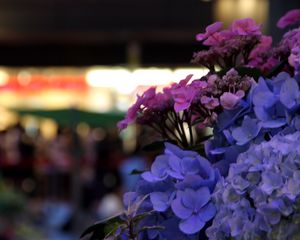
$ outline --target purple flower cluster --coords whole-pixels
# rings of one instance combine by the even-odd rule
[[[231,239],[290,239],[300,233],[300,229],[296,226],[299,216],[300,184],[300,149],[299,145],[300,137],[300,132],[296,132],[292,134],[284,135],[279,134],[274,137],[268,142],[263,142],[257,145],[253,144],[248,151],[239,155],[237,162],[231,165],[229,171],[228,176],[217,184],[213,197],[218,210],[211,227],[206,230],[208,236],[210,240]]]
[[[211,72],[215,72],[215,67],[217,66],[223,69],[228,69],[236,67],[242,65],[247,65],[249,61],[249,56],[254,47],[259,44],[262,37],[262,34],[260,30],[260,26],[256,24],[253,19],[248,18],[234,21],[229,29],[221,30],[223,23],[217,22],[207,27],[205,33],[201,33],[196,36],[197,41],[202,41],[203,45],[209,46],[209,50],[203,50],[194,54],[192,62],[208,68]]]
[[[142,125],[150,126],[160,134],[163,139],[176,141],[179,146],[186,147],[196,145],[192,138],[188,139],[185,133],[183,125],[186,123],[191,133],[193,125],[200,129],[207,127],[212,127],[216,120],[219,113],[224,109],[232,109],[236,107],[242,102],[244,97],[255,81],[251,78],[247,76],[240,76],[236,70],[231,69],[222,77],[216,74],[210,74],[198,80],[190,81],[192,75],[187,76],[184,80],[163,89],[163,92],[157,92],[153,87],[147,90],[142,96],[138,96],[137,100],[129,109],[125,118],[117,125],[121,129],[126,128],[128,124],[135,122]]]
[[[209,221],[214,217],[216,210],[214,205],[211,201],[211,194],[219,177],[218,171],[204,158],[197,153],[192,151],[185,151],[170,143],[166,143],[166,148],[164,154],[157,156],[149,171],[142,174],[142,180],[137,188],[136,192],[127,193],[125,196],[125,202],[127,206],[131,202],[135,202],[149,195],[149,197],[140,206],[139,211],[149,211],[154,210],[156,214],[146,219],[147,225],[155,220],[155,225],[163,226],[166,221],[175,226],[171,229],[174,233],[178,230],[177,236],[181,236],[181,239],[193,239],[195,236],[205,225]],[[170,233],[156,230],[157,231],[148,231],[147,239],[157,239],[158,236],[162,236]],[[173,239],[179,239],[178,237]]]

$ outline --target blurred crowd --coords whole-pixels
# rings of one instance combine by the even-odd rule
[[[56,135],[53,139],[45,139],[38,129],[30,131],[24,129],[20,123],[0,132],[0,179],[5,185],[24,196],[24,210],[17,216],[13,216],[9,223],[0,209],[0,240],[35,239],[64,240],[78,239],[80,231],[84,230],[84,226],[88,225],[97,220],[105,218],[122,210],[122,201],[121,197],[124,191],[132,190],[139,176],[130,174],[134,169],[141,170],[146,169],[149,161],[136,150],[127,155],[123,150],[123,143],[116,129],[105,130],[101,128],[89,129],[88,133],[83,137],[71,128],[58,128]],[[80,229],[74,224],[75,212],[74,208],[78,208],[76,214],[82,223]],[[17,235],[21,228],[31,237],[26,238],[26,234]],[[74,199],[74,184],[79,197]],[[0,190],[0,208],[1,210],[1,188]]]

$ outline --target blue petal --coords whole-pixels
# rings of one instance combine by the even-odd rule
[[[276,101],[277,100],[273,93],[270,90],[263,78],[260,78],[258,83],[254,89],[253,92],[253,104],[256,106],[271,107]]]
[[[262,122],[261,123],[262,127],[265,128],[278,128],[284,126],[286,123],[286,119],[284,119],[280,118],[282,119],[273,120]]]
[[[193,210],[185,207],[182,203],[182,199],[180,195],[180,191],[178,191],[177,198],[171,202],[171,207],[173,211],[176,216],[182,219],[186,219],[192,215]]]
[[[161,192],[154,192],[150,193],[150,198],[151,202],[153,205],[153,209],[159,212],[163,212],[167,210],[169,206],[169,193]]]
[[[198,232],[204,227],[205,223],[206,222],[201,221],[201,219],[196,215],[192,215],[192,216],[185,220],[182,220],[179,225],[180,230],[185,233],[188,234],[193,234]]]
[[[190,209],[194,210],[196,206],[197,196],[195,191],[191,189],[185,189],[185,190],[182,196],[182,204],[186,207]]]
[[[141,177],[145,180],[152,183],[152,182],[156,182],[164,180],[167,176],[165,178],[161,178],[154,175],[152,173],[148,171],[149,172],[145,172],[141,174]]]
[[[151,167],[151,172],[158,177],[164,177],[166,175],[166,171],[169,167],[168,162],[168,157],[165,156],[165,155],[161,155],[157,157],[156,158]]]
[[[252,137],[253,138],[257,136],[261,128],[261,127],[258,123],[256,119],[251,119],[250,117],[246,116],[245,116],[242,126],[244,130],[247,134],[251,135]]]
[[[176,188],[180,190],[185,190],[186,188],[190,188],[195,190],[199,188],[201,186],[203,179],[201,176],[197,175],[189,175],[185,177],[184,180],[179,182],[175,184]]]
[[[283,84],[281,88],[280,95],[280,100],[284,106],[285,106],[289,109],[292,109],[295,105],[296,104],[299,97],[299,88],[298,84],[295,79],[289,78],[283,83]]]
[[[290,75],[289,74],[285,72],[283,72],[279,73],[276,77],[276,78],[273,79],[268,81],[272,86],[273,88],[273,93],[277,95],[281,94],[280,93],[280,92],[282,85],[286,80],[286,79],[290,78]]]
[[[216,208],[214,204],[212,203],[208,203],[207,205],[202,208],[201,209],[198,214],[199,218],[204,222],[206,222],[210,220],[215,216],[216,212]]]
[[[197,190],[196,195],[196,206],[195,206],[198,211],[205,205],[210,201],[211,197],[210,191],[208,187],[201,187],[201,188]]]
[[[183,157],[185,158],[181,159],[182,172],[185,174],[195,174],[199,171],[200,165],[197,159],[193,157],[194,158],[188,157]]]
[[[268,113],[264,107],[259,106],[255,106],[254,109],[255,114],[258,119],[262,121],[267,121],[270,117]]]
[[[250,117],[246,116],[245,116],[241,127],[238,127],[233,130],[232,133],[233,138],[237,141],[237,145],[243,145],[247,143],[251,140],[257,136],[261,128],[256,119],[251,119]]]
[[[243,145],[249,142],[250,141],[252,136],[249,137],[242,127],[238,127],[236,128],[232,131],[232,135],[237,142],[237,145]]]

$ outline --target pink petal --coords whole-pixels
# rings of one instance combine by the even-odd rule
[[[286,27],[294,24],[300,22],[300,9],[295,9],[288,12],[282,17],[281,17],[277,23],[277,27],[281,28],[285,28]]]

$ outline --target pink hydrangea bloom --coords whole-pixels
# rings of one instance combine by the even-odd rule
[[[217,108],[215,107],[219,106],[219,100],[216,98],[212,97],[202,96],[201,98],[201,102],[206,108],[211,110]]]
[[[170,91],[173,97],[175,103],[174,106],[175,111],[178,112],[186,109],[190,106],[193,99],[196,93],[196,89],[193,87],[187,86],[188,83],[191,79],[193,75],[191,74],[190,74],[183,80],[182,80],[177,84],[173,84],[171,87]]]
[[[200,33],[196,35],[196,38],[198,41],[202,41],[208,38],[209,37],[213,34],[220,30],[222,28],[223,24],[222,22],[216,22],[206,27],[206,32],[204,33]]]
[[[282,29],[288,26],[295,24],[300,23],[300,9],[295,9],[288,12],[282,17],[281,17],[277,23],[277,27],[281,28]]]
[[[234,108],[245,95],[245,92],[241,90],[240,90],[235,93],[235,94],[228,92],[223,93],[220,98],[220,102],[223,108],[229,110]]]
[[[175,111],[177,112],[182,111],[190,107],[191,104],[193,99],[195,96],[197,91],[195,88],[189,87],[183,87],[179,88],[172,90],[172,94],[175,102],[174,107]]]
[[[237,35],[246,36],[251,36],[256,35],[260,36],[262,34],[260,30],[261,26],[257,24],[254,20],[250,18],[245,18],[247,19],[242,19],[234,21],[231,27],[232,32]]]
[[[273,39],[269,36],[262,36],[259,44],[251,51],[250,55],[250,59],[253,59],[259,56],[259,55],[264,53],[271,48]]]
[[[206,88],[208,85],[206,81],[202,81],[196,80],[192,82],[190,86],[199,90]]]
[[[117,125],[120,130],[125,129],[127,126],[135,121],[137,113],[141,108],[143,106],[147,106],[153,100],[151,99],[155,99],[156,93],[156,89],[155,87],[151,87],[145,91],[142,96],[137,96],[137,99],[135,103],[129,108],[125,117],[125,119],[121,120]]]
[[[300,62],[300,45],[295,47],[294,47],[291,52],[290,57],[289,55],[288,61],[291,66],[299,68]]]

